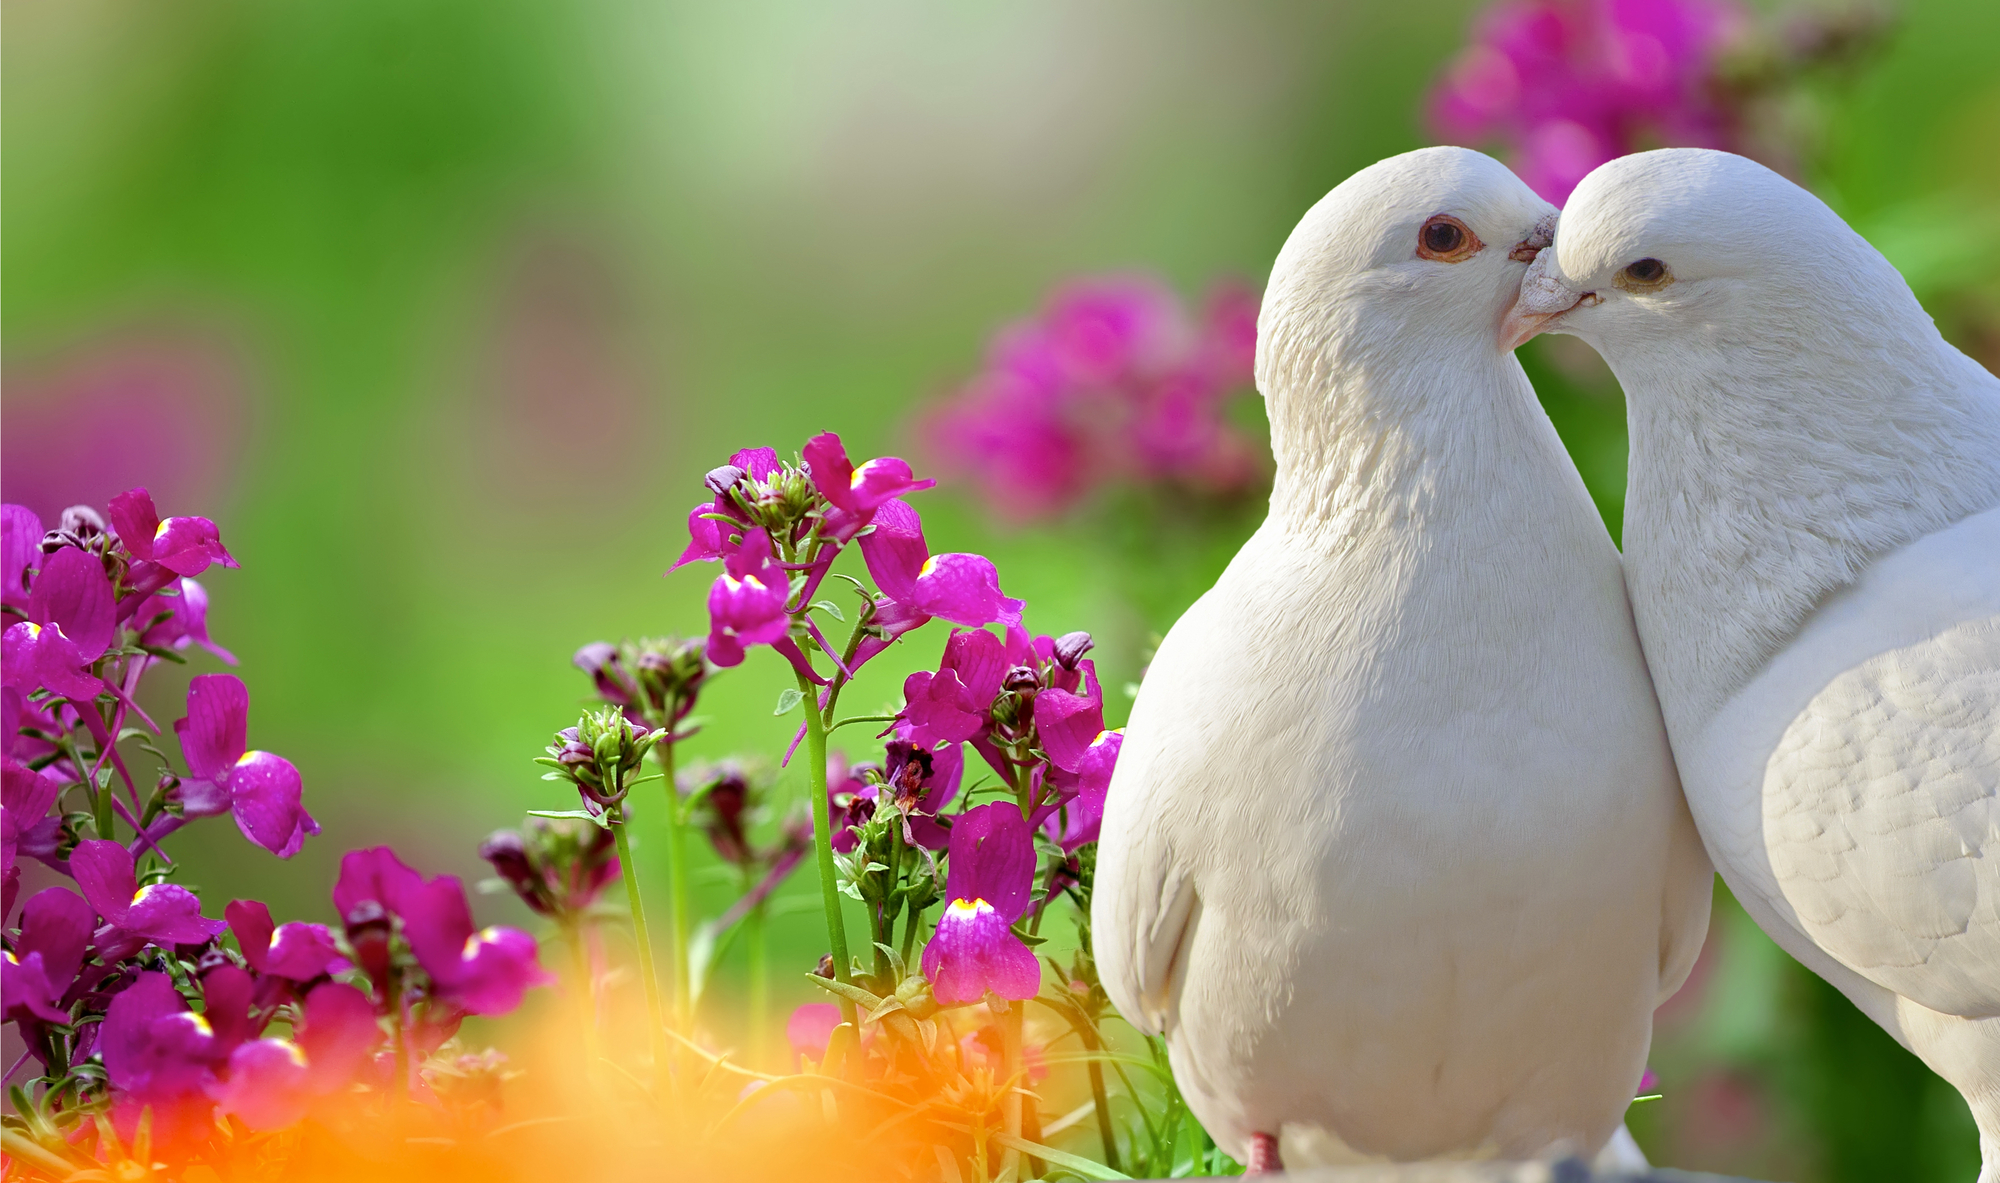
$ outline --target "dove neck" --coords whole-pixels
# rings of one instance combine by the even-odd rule
[[[1789,643],[1816,607],[1888,552],[2000,503],[2000,381],[1945,342],[1903,289],[1913,316],[1891,324],[1877,300],[1872,321],[1847,319],[1844,333],[1784,331],[1810,323],[1804,307],[1790,326],[1773,326],[1769,315],[1709,325],[1708,332],[1648,343],[1610,360],[1628,396],[1631,451],[1624,533],[1627,578],[1642,639],[1670,727],[1678,737],[1699,726]]]
[[[1334,545],[1372,529],[1440,529],[1459,521],[1484,520],[1496,492],[1518,484],[1525,464],[1560,459],[1554,437],[1519,364],[1480,336],[1453,342],[1415,334],[1398,340],[1422,339],[1423,350],[1353,347],[1300,352],[1293,360],[1274,356],[1264,382],[1276,468],[1270,517],[1298,537],[1319,537]]]

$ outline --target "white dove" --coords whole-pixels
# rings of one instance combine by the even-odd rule
[[[1615,548],[1520,366],[1497,337],[1529,257],[1546,242],[1554,211],[1495,160],[1460,148],[1431,148],[1383,161],[1353,175],[1308,211],[1276,260],[1258,324],[1257,379],[1267,401],[1277,470],[1267,521],[1164,640],[1135,702],[1104,817],[1092,916],[1097,963],[1112,1001],[1137,1026],[1165,1034],[1176,1079],[1192,1110],[1225,1150],[1255,1169],[1360,1160],[1535,1155],[1561,1145],[1592,1154],[1616,1133],[1644,1069],[1654,1008],[1684,981],[1705,934],[1712,874],[1686,811],[1630,616]]]
[[[1625,521],[1626,567],[1636,618],[1694,815],[1712,858],[1739,900],[1780,945],[1833,984],[1967,1097],[1981,1133],[1982,1183],[2000,1183],[2000,508],[2000,381],[1945,342],[1894,268],[1818,199],[1762,166],[1728,153],[1676,148],[1617,159],[1585,177],[1562,216],[1557,241],[1529,270],[1513,336],[1544,329],[1579,335],[1606,357],[1628,397],[1632,453]]]

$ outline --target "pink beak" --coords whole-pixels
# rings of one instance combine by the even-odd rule
[[[1519,259],[1525,256],[1529,266],[1515,299],[1503,317],[1497,333],[1498,344],[1503,351],[1510,352],[1550,327],[1551,323],[1578,306],[1594,303],[1599,299],[1593,292],[1578,292],[1566,284],[1558,274],[1552,276],[1548,265],[1553,256],[1545,256],[1540,249],[1528,250],[1537,243],[1532,238],[1519,246],[1511,257]],[[1547,241],[1538,244],[1546,250]]]
[[[1545,331],[1549,324],[1569,310],[1568,308],[1553,312],[1532,312],[1523,308],[1521,301],[1518,297],[1501,321],[1498,336],[1500,347],[1505,352],[1510,352]]]

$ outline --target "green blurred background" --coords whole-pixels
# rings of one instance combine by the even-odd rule
[[[637,0],[6,0],[4,8],[4,447],[6,495],[43,513],[148,483],[166,512],[213,515],[243,569],[211,575],[212,632],[239,655],[253,695],[252,743],[295,760],[326,833],[284,866],[218,823],[189,830],[181,846],[211,900],[257,894],[286,916],[330,919],[326,895],[342,850],[388,841],[420,868],[482,878],[476,840],[531,808],[572,807],[529,762],[586,693],[568,655],[591,639],[702,629],[705,568],[665,578],[702,473],[732,449],[839,430],[859,455],[914,451],[909,413],[974,370],[988,334],[1079,272],[1153,269],[1192,296],[1218,277],[1260,281],[1297,216],[1354,168],[1423,143],[1421,95],[1464,40],[1474,4],[642,3]],[[1796,1180],[1970,1179],[1978,1159],[1964,1104],[1830,990],[1782,956],[1725,900],[1697,981],[1663,1013],[1656,1057],[1665,1098],[1635,1108],[1633,1128],[1661,1162]],[[2000,343],[2000,5],[1988,0],[1910,0],[1881,53],[1798,111],[1821,142],[1813,185],[1897,262],[1953,337],[1992,364]],[[1002,532],[961,489],[925,495],[933,545],[989,553],[1041,632],[1098,631],[1111,687],[1137,676],[1148,638],[1211,579],[1255,514],[1146,560],[1100,544],[1098,518]],[[1619,392],[1596,357],[1569,339],[1542,339],[1523,358],[1615,532],[1626,446]],[[693,755],[778,754],[791,732],[769,710],[786,677],[777,661],[756,660],[712,683]],[[790,1006],[824,943],[810,912],[786,912],[773,928],[779,997]],[[904,670],[932,663],[941,637],[918,636],[848,698],[858,710],[894,693]],[[203,655],[151,687],[155,717],[175,718],[186,673],[221,668]],[[529,924],[512,897],[486,896],[482,918]],[[703,913],[726,906],[733,878],[705,880]],[[659,840],[642,802],[638,837]]]

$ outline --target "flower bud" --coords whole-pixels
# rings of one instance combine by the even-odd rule
[[[1031,693],[1040,688],[1040,676],[1029,666],[1022,665],[1013,667],[1005,674],[1002,685],[1004,690],[1015,693]]]
[[[379,901],[370,899],[362,901],[343,918],[345,933],[356,964],[363,969],[383,997],[388,997],[392,954],[391,945],[392,925],[389,913]]]
[[[725,464],[709,471],[704,478],[704,485],[718,497],[726,496],[729,491],[742,481],[747,474],[744,469],[733,464]]]
[[[1053,654],[1055,662],[1064,669],[1074,671],[1085,654],[1094,648],[1094,640],[1088,632],[1076,631],[1064,635],[1055,641]]]
[[[553,912],[552,902],[541,876],[532,864],[526,841],[519,832],[508,830],[494,831],[478,848],[479,856],[489,862],[499,876],[509,884],[526,905],[539,914],[547,915]]]

